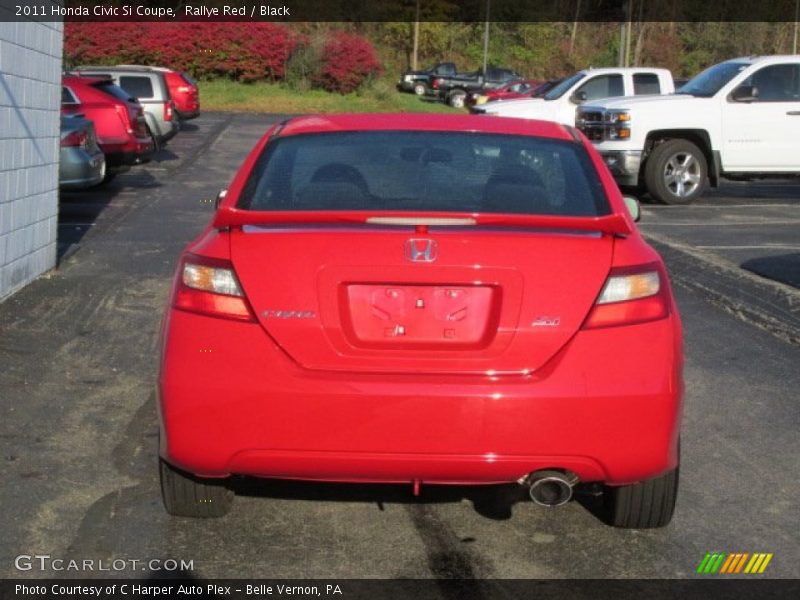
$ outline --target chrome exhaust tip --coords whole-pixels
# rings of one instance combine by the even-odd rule
[[[533,472],[524,480],[529,489],[530,498],[537,504],[542,506],[553,507],[564,505],[572,498],[574,486],[578,483],[579,479],[574,473],[551,470]]]

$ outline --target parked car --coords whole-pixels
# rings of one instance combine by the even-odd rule
[[[524,78],[513,70],[489,66],[486,70],[486,74],[481,71],[465,74],[458,74],[448,77],[437,77],[433,79],[432,84],[433,91],[439,98],[455,108],[464,108],[467,96],[472,93],[499,88],[511,82],[524,79]]]
[[[543,80],[521,80],[511,82],[492,90],[470,93],[466,98],[464,103],[468,106],[472,106],[484,104],[489,101],[515,99],[522,98],[533,97],[537,94],[539,89],[547,82]]]
[[[80,114],[91,120],[94,124],[98,143],[105,154],[106,170],[104,181],[109,181],[118,173],[129,170],[131,165],[139,164],[150,160],[154,147],[146,125],[143,109],[139,103],[122,89],[115,85],[109,77],[84,77],[68,75],[62,78],[62,100],[61,109],[62,115]]]
[[[412,92],[418,96],[423,96],[431,86],[432,79],[436,77],[451,77],[456,76],[458,72],[455,64],[448,62],[434,65],[427,69],[419,70],[407,70],[402,73],[398,82],[397,87],[399,91]]]
[[[669,523],[677,494],[682,386],[682,327],[662,260],[636,230],[636,200],[625,200],[591,144],[571,128],[553,123],[459,115],[349,115],[297,117],[271,127],[245,160],[209,224],[181,254],[163,323],[158,383],[162,499],[169,514],[212,518],[226,513],[233,502],[230,475],[350,482],[404,482],[418,492],[420,485],[518,483],[541,505],[565,504],[579,485],[605,495],[611,523],[620,527],[658,527]]]
[[[708,182],[716,188],[721,178],[740,180],[795,177],[800,175],[800,57],[796,55],[782,56],[756,56],[737,58],[710,67],[684,85],[673,96],[612,99],[585,104],[579,114],[579,126],[595,144],[620,185],[636,187],[666,204],[687,204],[700,197]]]
[[[173,101],[177,117],[181,120],[188,120],[196,118],[200,113],[199,88],[196,81],[187,73],[183,72],[179,72],[165,67],[153,66],[131,65],[118,65],[122,67],[129,67],[141,69],[149,69],[163,73],[168,87],[170,96]]]
[[[179,132],[179,126],[178,119],[175,113],[175,105],[171,97],[166,77],[164,72],[147,67],[131,66],[81,66],[75,70],[79,75],[110,76],[117,85],[139,101],[144,109],[148,128],[157,147],[162,147]]]
[[[77,115],[62,115],[60,122],[59,184],[60,188],[64,190],[76,190],[88,188],[101,183],[105,177],[106,164],[103,152],[97,143],[96,133],[92,121]]]
[[[565,79],[539,98],[491,102],[475,108],[474,113],[521,118],[550,120],[569,125],[575,125],[576,108],[583,103],[610,97],[673,93],[675,88],[671,74],[667,69],[638,68],[603,68],[582,70]]]
[[[471,113],[475,114],[479,113],[478,108],[486,103],[498,100],[511,100],[533,98],[541,98],[554,87],[560,83],[563,79],[552,79],[543,82],[538,86],[528,91],[522,96],[518,98],[510,97],[488,97],[495,91],[489,91],[482,94],[471,94],[467,101]],[[481,99],[480,103],[477,102]]]

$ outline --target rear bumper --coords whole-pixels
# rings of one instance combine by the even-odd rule
[[[149,162],[154,149],[152,141],[148,138],[135,138],[130,141],[123,144],[110,144],[104,143],[101,147],[105,154],[107,168],[114,170],[121,167],[129,167],[133,165]]]
[[[113,152],[106,154],[107,167],[111,170],[115,170],[121,168],[125,169],[131,166],[148,162],[151,160],[152,150],[152,145],[149,151],[145,152],[131,151],[117,152]]]
[[[105,175],[106,165],[105,158],[102,152],[89,153],[82,148],[62,148],[60,152],[59,167],[59,187],[64,190],[83,189],[96,185],[103,181]]]
[[[183,121],[197,118],[200,114],[200,110],[199,107],[193,110],[177,110],[175,111],[178,117],[178,119]]]
[[[171,310],[167,324],[170,334],[164,345],[158,390],[162,457],[172,464],[202,476],[222,477],[233,473],[258,476],[331,481],[459,483],[508,483],[538,469],[557,468],[574,471],[583,480],[619,485],[656,476],[677,466],[677,445],[682,399],[679,325],[676,317],[646,324],[581,332],[536,375],[521,377],[335,374],[301,369],[254,324],[237,323]]]

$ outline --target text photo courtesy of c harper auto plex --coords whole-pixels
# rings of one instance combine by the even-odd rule
[[[351,599],[786,598],[799,595],[800,452],[800,0],[700,4],[683,0],[262,0],[0,0],[0,594],[2,599],[323,597]]]

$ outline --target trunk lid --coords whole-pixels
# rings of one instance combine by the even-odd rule
[[[597,232],[495,227],[437,227],[420,234],[411,227],[376,227],[339,224],[260,224],[231,230],[231,257],[242,286],[263,329],[299,366],[314,370],[365,372],[453,373],[526,373],[540,368],[568,342],[581,325],[602,288],[611,265],[614,236]]]

